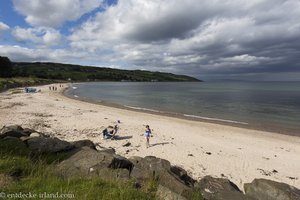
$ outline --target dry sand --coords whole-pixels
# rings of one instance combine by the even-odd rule
[[[42,86],[40,93],[29,93],[19,92],[15,89],[0,94],[0,126],[16,124],[50,134],[64,140],[72,141],[84,139],[89,139],[102,146],[115,148],[117,153],[126,157],[135,156],[146,156],[151,155],[169,160],[171,164],[180,166],[187,170],[193,178],[198,179],[206,175],[228,178],[242,188],[243,183],[251,182],[254,178],[264,178],[286,183],[300,188],[300,137],[291,136],[209,123],[199,122],[121,109],[79,101],[63,96],[60,92],[63,88],[58,87],[59,91],[49,91],[48,86]],[[118,140],[102,140],[101,131],[107,126],[115,124],[116,120],[121,120]],[[144,135],[144,124],[149,124],[154,136],[150,139],[151,148],[146,148]],[[127,142],[132,144],[128,147],[122,147]]]

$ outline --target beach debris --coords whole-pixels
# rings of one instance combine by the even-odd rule
[[[188,154],[188,156],[193,156],[193,154]]]
[[[270,160],[270,158],[266,157],[261,157],[266,160]]]
[[[131,144],[132,143],[128,142],[122,145],[123,147],[127,147],[131,145]]]
[[[207,155],[211,155],[213,153],[209,152],[206,152]]]
[[[291,180],[298,180],[298,178],[297,177],[293,177],[287,176],[287,178],[289,178]]]
[[[270,175],[274,174],[279,172],[276,170],[270,171],[258,168],[256,169],[260,171],[262,175],[267,176],[272,176]]]

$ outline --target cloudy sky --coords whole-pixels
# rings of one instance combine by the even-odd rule
[[[219,79],[270,80],[300,80],[300,0],[159,0],[31,0],[0,0],[0,55],[7,56],[14,61],[48,61],[128,69],[140,69],[169,72],[190,75],[204,80]]]

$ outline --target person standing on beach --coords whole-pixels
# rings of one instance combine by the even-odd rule
[[[150,147],[149,140],[152,133],[150,128],[149,125],[146,125],[146,129],[144,135],[146,139],[146,146],[147,148]]]

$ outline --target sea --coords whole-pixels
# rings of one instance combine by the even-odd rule
[[[190,119],[237,126],[286,134],[300,136],[300,82],[263,82],[223,81],[210,81],[205,82],[102,82],[74,83],[64,94],[70,97],[108,105],[116,105],[120,107],[146,112],[153,112],[159,114]]]

